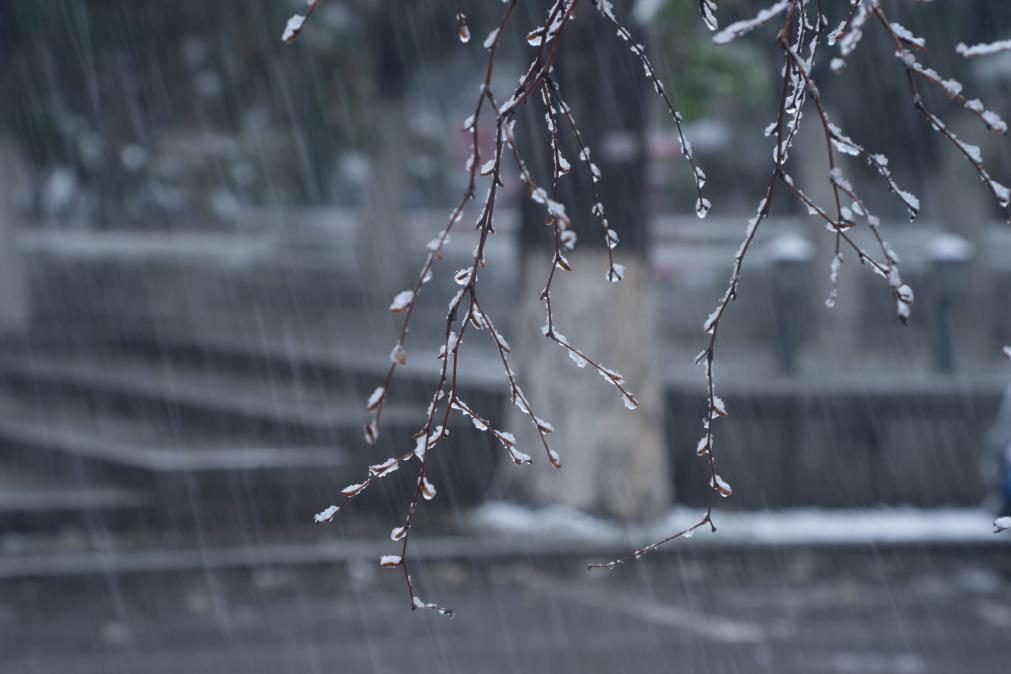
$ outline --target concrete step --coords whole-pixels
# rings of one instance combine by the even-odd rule
[[[107,409],[96,409],[87,403],[88,390],[83,390],[84,399],[0,394],[0,464],[50,478],[72,478],[83,486],[108,485],[149,493],[155,513],[181,526],[194,523],[195,511],[223,511],[225,519],[242,517],[269,520],[310,519],[313,513],[335,501],[339,488],[365,478],[368,465],[387,458],[382,449],[361,443],[350,449],[327,442],[308,443],[267,437],[253,430],[209,431],[199,424],[187,423],[178,416],[128,407],[112,413]],[[431,456],[430,473],[447,504],[458,505],[480,501],[491,484],[497,464],[497,452],[485,435],[465,427],[456,429],[445,444]],[[368,509],[398,509],[413,486],[414,470],[401,470],[384,480],[356,506]],[[404,449],[414,442],[406,437],[400,439]]]
[[[272,337],[262,333],[255,334],[206,332],[197,336],[160,329],[156,332],[133,330],[75,336],[62,333],[40,332],[3,343],[3,353],[21,357],[43,354],[70,356],[86,360],[94,359],[96,354],[114,357],[130,356],[158,364],[171,363],[173,367],[188,366],[217,372],[294,382],[341,391],[370,391],[384,380],[390,365],[388,354],[395,340],[394,332],[388,335],[389,344],[378,344],[374,335],[361,330],[344,330],[337,340],[333,335],[305,334]],[[481,340],[468,340],[467,350],[474,355],[466,368],[461,369],[458,378],[461,393],[472,399],[501,392],[505,385],[496,352]],[[397,388],[409,398],[416,392],[427,399],[442,364],[433,357],[439,346],[434,341],[420,342],[414,337],[408,342],[409,364],[396,372]]]
[[[0,529],[7,532],[40,529],[54,530],[68,524],[77,525],[99,522],[108,523],[129,522],[150,512],[153,506],[152,495],[143,489],[121,487],[110,483],[88,482],[75,478],[42,473],[8,465],[0,465]]]
[[[0,396],[0,450],[10,464],[24,467],[46,475],[67,475],[102,483],[110,481],[147,488],[166,486],[184,479],[188,481],[213,480],[223,474],[247,474],[253,476],[292,471],[305,473],[310,476],[323,469],[335,470],[349,465],[348,451],[322,446],[299,446],[269,442],[241,436],[225,439],[174,426],[170,420],[140,415],[130,417],[96,414],[86,407],[64,401],[58,403],[20,398],[8,394]]]
[[[230,437],[238,433],[281,442],[328,446],[359,447],[365,445],[361,429],[371,416],[365,409],[366,391],[341,389],[320,382],[271,376],[260,369],[244,373],[177,361],[153,362],[141,356],[113,356],[90,353],[74,355],[49,353],[27,357],[9,355],[0,357],[0,388],[15,396],[45,403],[80,406],[101,413],[140,418],[149,423],[166,420],[175,430]],[[402,449],[424,420],[424,407],[431,383],[420,397],[417,390],[395,385],[383,414],[383,426],[377,451],[392,452]],[[503,404],[501,395],[464,398],[494,416]],[[451,417],[451,428],[464,428],[470,425],[457,415]]]

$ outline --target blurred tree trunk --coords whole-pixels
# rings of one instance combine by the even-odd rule
[[[27,292],[19,258],[19,252],[16,244],[17,230],[17,211],[15,194],[19,184],[19,170],[21,159],[14,143],[0,135],[0,335],[23,333],[27,329],[28,315]]]
[[[552,295],[556,329],[598,362],[623,374],[641,406],[633,412],[624,407],[619,392],[590,368],[578,369],[560,346],[542,337],[545,312],[539,297],[551,265],[554,229],[545,225],[544,207],[524,199],[520,235],[520,293],[513,324],[514,353],[520,379],[537,415],[552,422],[556,430],[548,438],[562,457],[563,469],[554,471],[543,458],[533,471],[507,466],[505,481],[511,494],[534,504],[560,504],[628,521],[659,514],[672,500],[663,428],[662,368],[655,356],[645,206],[645,120],[646,88],[641,65],[593,8],[585,7],[565,31],[555,73],[561,92],[572,108],[584,140],[603,173],[600,192],[609,220],[621,239],[615,255],[626,268],[625,280],[613,285],[604,278],[608,267],[602,229],[590,212],[594,199],[586,163],[577,160],[578,148],[562,121],[562,153],[572,162],[572,173],[561,180],[561,195],[579,238],[576,251],[567,257],[575,270],[556,276]],[[517,130],[537,183],[551,188],[551,158],[542,105],[529,102]],[[523,449],[536,458],[539,441],[530,420],[512,407],[507,422]],[[627,17],[632,2],[617,2],[617,10]],[[543,22],[547,6],[530,21]]]
[[[378,306],[389,302],[394,294],[400,291],[407,279],[408,269],[402,213],[402,197],[406,190],[408,151],[408,112],[406,108],[408,63],[399,43],[387,37],[397,34],[397,11],[378,11],[370,23],[370,31],[377,48],[374,70],[378,96],[374,112],[380,131],[375,151],[371,159],[370,175],[365,196],[364,214],[357,247],[363,270],[374,269],[376,273],[369,275],[370,304]]]
[[[830,114],[848,135],[872,152],[887,155],[893,173],[902,187],[920,196],[926,218],[948,224],[965,220],[962,213],[968,198],[982,201],[986,190],[973,191],[972,187],[977,184],[971,168],[944,137],[935,131],[913,105],[904,70],[896,59],[894,44],[878,30],[868,30],[858,49],[849,56],[846,68],[837,77],[827,78],[824,95],[830,106]],[[987,3],[934,3],[897,8],[894,18],[925,40],[929,51],[917,56],[922,63],[966,85],[964,93],[970,98],[982,95],[972,73],[972,62],[958,55],[952,47],[961,39],[968,44],[1000,38],[984,28],[992,21]],[[869,166],[865,167],[861,192],[878,215],[893,218],[897,223],[906,220],[906,211]],[[938,114],[950,124],[956,124],[959,117],[970,117],[969,113],[954,106],[933,88],[921,84],[919,88],[929,109]],[[966,177],[952,184],[952,175],[943,169],[949,157],[955,157]],[[988,133],[973,118],[971,128],[982,131],[973,142],[989,139]],[[874,96],[853,95],[868,86],[874,90]],[[972,205],[978,214],[979,203]]]
[[[401,197],[406,189],[405,157],[407,144],[405,128],[407,115],[403,98],[383,97],[376,105],[375,113],[386,130],[371,160],[370,173],[358,243],[358,256],[363,274],[367,274],[369,282],[368,288],[373,296],[368,298],[370,304],[384,309],[394,294],[402,289],[407,280],[408,258],[404,239],[405,235]],[[376,270],[371,275],[366,270]]]

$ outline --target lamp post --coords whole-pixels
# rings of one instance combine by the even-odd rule
[[[771,291],[777,326],[777,355],[781,371],[791,375],[796,371],[801,335],[801,316],[804,298],[814,253],[813,245],[798,233],[785,233],[769,243],[768,253],[771,264]]]
[[[955,372],[956,360],[953,333],[953,313],[968,284],[970,264],[974,256],[973,246],[969,241],[955,234],[944,232],[931,239],[928,245],[928,258],[930,266],[930,283],[932,310],[931,330],[934,365],[936,370],[943,373]]]

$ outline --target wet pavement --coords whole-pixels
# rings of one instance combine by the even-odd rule
[[[707,551],[688,547],[616,572],[585,571],[583,558],[421,562],[415,570],[419,596],[454,608],[457,617],[451,621],[431,611],[410,611],[401,575],[361,560],[337,565],[78,576],[0,581],[0,669],[4,674],[225,673],[405,672],[617,672],[932,673],[1005,673],[1011,661],[1011,547],[933,549],[856,546],[848,549],[812,551],[801,548]]]

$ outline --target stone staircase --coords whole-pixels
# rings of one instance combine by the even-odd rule
[[[227,528],[249,517],[268,527],[308,522],[313,513],[335,500],[340,487],[361,479],[368,465],[411,447],[410,434],[420,426],[432,379],[429,373],[405,370],[393,389],[377,446],[366,445],[360,428],[368,419],[363,400],[386,372],[383,362],[326,360],[228,344],[159,338],[157,345],[140,337],[129,342],[45,343],[44,339],[0,348],[0,527],[41,529],[66,520],[119,524],[142,520],[176,528],[211,525]],[[432,477],[445,504],[458,506],[480,500],[492,481],[497,456],[486,435],[456,417],[443,451],[433,454]],[[412,475],[400,470],[359,501],[365,510],[400,509]],[[500,409],[503,396],[480,380],[465,383],[467,398],[485,409]]]

